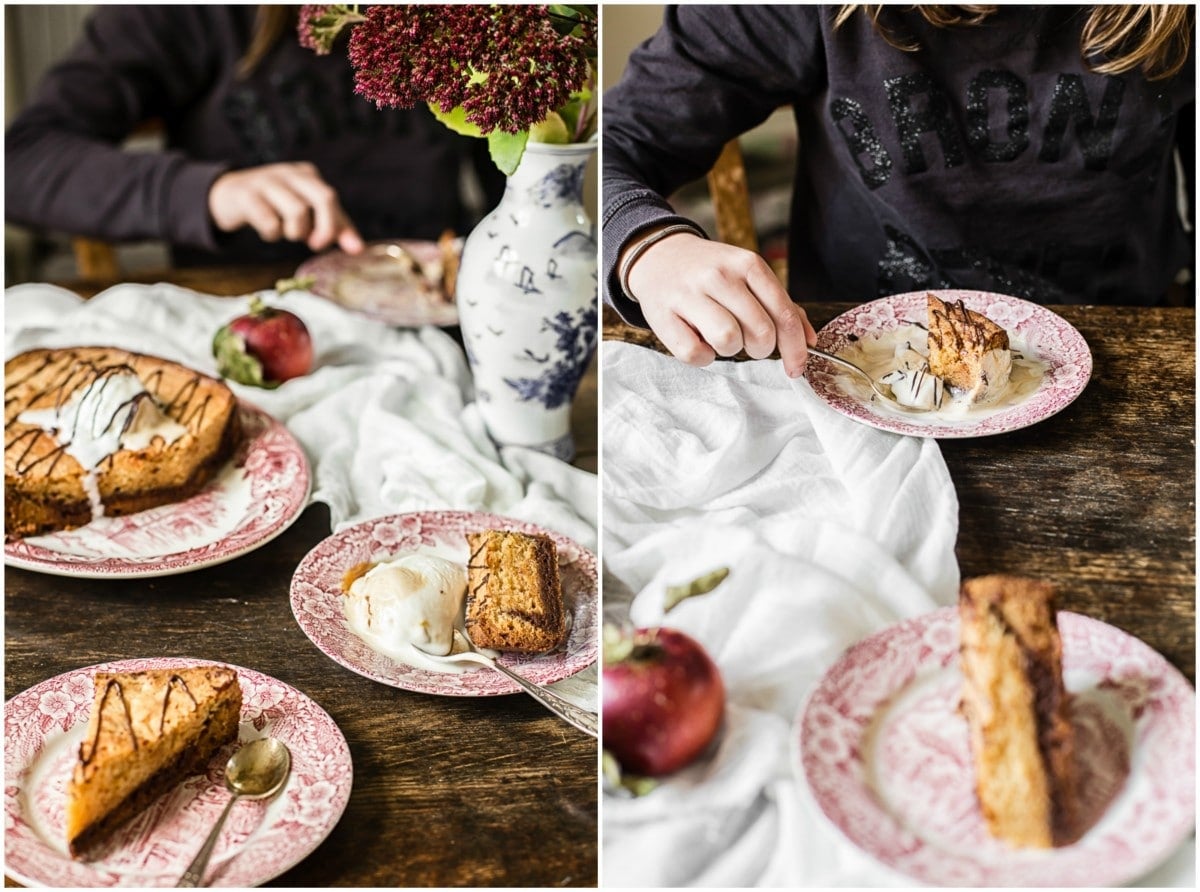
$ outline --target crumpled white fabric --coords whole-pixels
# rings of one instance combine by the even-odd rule
[[[698,639],[721,668],[729,710],[717,753],[668,778],[651,795],[637,799],[604,796],[604,885],[609,886],[758,886],[904,884],[911,882],[875,864],[837,836],[796,780],[792,768],[792,723],[809,688],[848,645],[892,623],[952,603],[957,596],[957,497],[935,441],[896,436],[855,423],[830,410],[803,381],[789,382],[779,362],[721,363],[700,370],[636,346],[607,344],[603,364],[603,497],[606,579],[614,577],[635,593],[629,614],[636,626],[671,625]],[[663,590],[724,565],[731,573],[713,592],[681,603],[664,621]],[[612,616],[618,586],[607,586],[606,613]]]
[[[617,619],[626,603],[636,626],[671,625],[701,641],[720,668],[727,688],[726,724],[715,753],[669,777],[648,796],[633,800],[607,794],[603,798],[603,882],[606,887],[913,886],[914,881],[877,863],[848,842],[825,818],[793,770],[798,744],[793,723],[806,695],[827,667],[851,644],[898,621],[956,602],[959,577],[955,556],[958,500],[936,442],[890,434],[854,422],[826,407],[804,380],[788,381],[779,362],[719,363],[699,370],[640,347],[608,343],[602,365],[605,616]],[[724,565],[731,575],[711,593],[684,601],[664,621],[663,590]],[[1195,885],[1194,840],[1137,885]]]
[[[375,516],[420,510],[453,509],[486,511],[534,522],[567,535],[589,549],[596,549],[596,476],[538,452],[520,447],[497,449],[487,435],[473,397],[470,373],[460,347],[440,329],[399,330],[387,327],[306,292],[273,293],[260,292],[266,303],[294,311],[308,326],[315,346],[315,371],[270,391],[229,382],[236,394],[285,423],[308,453],[313,477],[312,500],[328,503],[334,531]],[[86,301],[64,288],[32,283],[5,290],[5,358],[30,348],[105,345],[161,356],[213,375],[217,374],[210,341],[219,327],[247,310],[249,299],[212,297],[170,285],[118,285]],[[561,684],[564,695],[594,709],[596,673],[593,668]]]

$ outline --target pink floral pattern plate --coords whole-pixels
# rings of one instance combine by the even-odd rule
[[[867,425],[901,434],[942,439],[978,437],[1006,433],[1038,423],[1067,407],[1085,389],[1092,372],[1092,356],[1085,340],[1075,327],[1045,307],[1011,296],[966,290],[933,290],[934,294],[948,302],[962,300],[967,307],[982,313],[1007,330],[1013,344],[1045,365],[1045,374],[1036,391],[1005,410],[975,418],[950,419],[933,414],[899,413],[880,406],[867,390],[847,385],[850,380],[859,384],[858,376],[817,359],[807,365],[806,377],[815,392],[835,410]],[[828,323],[818,334],[817,347],[837,355],[855,340],[874,337],[912,323],[926,324],[926,290],[886,297],[854,308]]]
[[[389,241],[369,243],[361,254],[351,256],[340,250],[333,250],[304,261],[296,271],[296,277],[311,276],[314,280],[310,291],[345,308],[392,326],[415,327],[426,325],[445,327],[458,325],[458,308],[453,300],[445,300],[441,293],[442,254],[439,245],[432,241],[398,239]],[[392,257],[396,247],[410,255],[422,268],[422,272],[413,272]],[[458,239],[456,245],[460,253],[462,241]]]
[[[224,764],[236,748],[232,743],[212,758],[206,773],[188,778],[114,833],[90,861],[72,860],[65,847],[64,795],[85,730],[93,699],[92,676],[96,670],[137,671],[208,662],[176,658],[150,658],[119,661],[65,673],[18,694],[5,704],[5,873],[24,884],[76,887],[175,886],[230,797],[223,784]],[[349,799],[353,772],[349,748],[339,728],[323,709],[295,688],[255,671],[235,666],[243,693],[240,742],[273,735],[287,743],[293,763],[284,791],[269,801],[241,801],[231,812],[205,877],[210,886],[255,887],[283,873],[312,852],[336,825]]]
[[[310,485],[308,462],[301,446],[283,424],[249,404],[239,403],[244,438],[233,457],[206,488],[192,498],[123,517],[103,517],[83,527],[10,542],[5,545],[5,564],[54,575],[94,578],[129,578],[162,576],[194,570],[232,560],[271,541],[293,523],[307,504]]]
[[[1195,693],[1184,677],[1146,644],[1112,626],[1069,612],[1058,613],[1066,687],[1074,694],[1070,717],[1075,729],[1086,832],[1075,844],[1049,851],[1011,850],[988,834],[977,804],[966,723],[958,713],[961,683],[958,665],[959,628],[956,609],[947,608],[888,628],[850,648],[822,678],[796,721],[797,769],[826,817],[852,842],[883,863],[922,882],[954,886],[1104,886],[1128,883],[1162,863],[1195,827]]]
[[[356,524],[322,541],[303,559],[294,574],[291,587],[291,606],[298,624],[318,648],[337,663],[372,680],[411,691],[448,696],[494,696],[521,692],[519,686],[498,672],[484,667],[461,673],[442,673],[409,666],[375,652],[349,629],[343,612],[341,582],[344,571],[359,563],[381,560],[418,549],[460,548],[466,562],[466,533],[491,529],[505,529],[551,536],[558,549],[564,603],[570,626],[567,644],[556,651],[541,655],[502,654],[498,661],[537,684],[549,684],[576,674],[595,662],[598,652],[598,590],[595,555],[565,536],[519,520],[481,512],[437,511],[386,516]]]

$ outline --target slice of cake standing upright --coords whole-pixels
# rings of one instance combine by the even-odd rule
[[[927,308],[929,367],[932,374],[941,379],[957,394],[964,394],[969,401],[978,402],[1005,389],[1011,373],[1012,359],[1008,334],[1002,327],[982,314],[970,309],[960,300],[953,304],[947,303],[931,293],[927,293]]]
[[[962,709],[968,723],[978,798],[990,834],[1016,847],[1049,848],[1075,841],[1078,821],[1074,736],[1067,714],[1068,696],[1064,688],[1061,663],[1062,647],[1055,620],[1053,587],[1045,582],[1004,575],[991,575],[964,581],[960,592],[961,666],[964,679]]]

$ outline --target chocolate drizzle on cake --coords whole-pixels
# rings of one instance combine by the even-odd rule
[[[134,728],[131,708],[120,681],[116,679],[110,679],[107,683],[98,705],[97,710],[96,731],[85,756],[84,744],[80,744],[79,760],[85,766],[91,762],[97,751],[103,726],[103,716],[105,707],[111,694],[115,690],[120,699],[126,720],[129,736],[134,750],[138,749],[138,743]]]
[[[160,735],[164,732],[168,709],[172,692],[179,688],[190,698],[194,707],[198,706],[198,702],[184,679],[176,674],[172,674],[169,679],[165,690],[161,715],[159,731]]]
[[[5,540],[80,527],[101,516],[123,516],[184,499],[198,492],[217,473],[235,447],[241,430],[236,399],[225,384],[170,361],[109,347],[28,350],[6,361],[5,408]]]
[[[465,620],[468,637],[479,646],[530,653],[548,652],[562,644],[567,633],[556,549],[553,540],[544,535],[501,530],[489,530],[467,535],[471,554],[468,570],[469,584]]]
[[[105,707],[112,693],[116,691],[122,705],[129,737],[134,750],[139,749],[139,742],[135,732],[130,704],[119,679],[110,679],[106,685],[98,706],[98,717],[95,733],[85,753],[86,742],[80,744],[79,759],[84,766],[88,765],[93,759],[100,741]],[[197,699],[183,678],[177,674],[171,674],[164,689],[158,733],[160,737],[164,732],[168,711],[173,692],[179,690],[191,700],[194,708],[199,705]]]
[[[118,419],[122,419],[122,434],[127,431],[137,413],[137,403],[144,399],[155,399],[166,416],[195,432],[202,424],[212,396],[200,393],[201,377],[197,372],[188,378],[174,395],[163,394],[163,370],[156,370],[142,378],[135,367],[125,362],[103,363],[105,355],[93,360],[82,359],[78,351],[69,350],[47,355],[25,374],[5,383],[6,432],[10,430],[21,414],[49,400],[56,414],[60,414],[76,393],[82,390],[84,398],[93,392],[100,396],[117,375],[132,375],[139,378],[145,391],[122,401],[102,417],[100,413],[101,400],[94,400],[92,413],[79,412],[69,432],[54,428],[56,447],[37,457],[30,457],[44,429],[37,427],[27,427],[6,440],[5,450],[20,449],[12,469],[18,476],[28,475],[44,463],[46,475],[51,473],[68,446],[81,434],[94,438],[110,433]],[[18,395],[24,386],[48,369],[53,369],[50,379],[41,389],[29,394]],[[111,455],[103,460],[111,462]]]

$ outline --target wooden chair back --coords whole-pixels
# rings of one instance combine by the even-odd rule
[[[716,234],[719,241],[757,252],[759,245],[753,219],[744,161],[739,142],[736,138],[726,144],[716,163],[707,175],[708,187],[715,214],[716,224]]]

